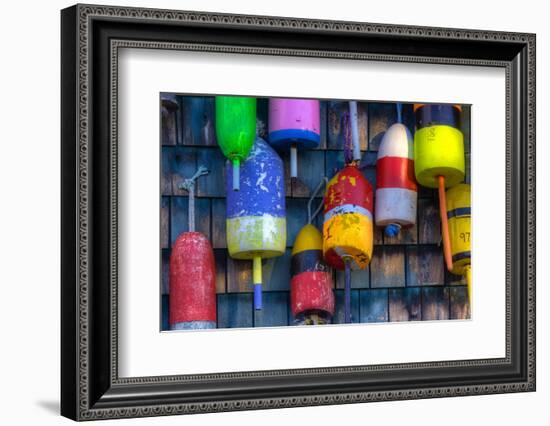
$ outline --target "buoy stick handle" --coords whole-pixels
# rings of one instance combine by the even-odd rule
[[[351,268],[350,261],[347,259],[344,260],[345,268],[345,275],[344,310],[344,317],[345,323],[352,323],[351,316]]]
[[[360,161],[361,159],[359,136],[358,122],[357,101],[350,101],[349,104],[350,115],[351,127],[352,140],[353,150],[353,161]]]
[[[179,189],[184,189],[188,191],[189,198],[188,199],[188,220],[189,232],[195,232],[195,217],[194,200],[195,188],[196,180],[201,176],[208,174],[209,170],[205,166],[201,165],[198,168],[195,174],[191,178],[185,179],[185,181],[179,185]]]
[[[292,144],[290,148],[290,175],[293,179],[297,177],[297,148],[296,144]]]
[[[240,189],[240,160],[237,158],[233,158],[232,162],[233,166],[233,177],[232,182],[234,191],[239,191]]]
[[[254,296],[254,310],[261,310],[262,308],[262,258],[257,256],[253,258],[253,274]]]
[[[445,181],[444,176],[438,176],[439,201],[440,209],[441,226],[443,243],[443,247],[445,262],[448,270],[452,272],[453,266],[449,233],[449,230],[447,217],[446,204]]]

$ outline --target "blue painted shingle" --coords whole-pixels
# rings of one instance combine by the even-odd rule
[[[218,328],[228,328],[249,327],[253,327],[253,305],[252,294],[248,293],[236,293],[234,294],[218,294],[217,299],[217,324]]]

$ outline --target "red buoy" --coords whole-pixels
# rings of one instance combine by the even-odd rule
[[[201,232],[185,232],[178,237],[172,249],[170,261],[170,323],[171,329],[216,328],[216,285],[215,262],[213,250],[207,238]]]
[[[189,232],[185,232],[179,235],[172,249],[170,260],[169,289],[169,322],[171,330],[194,329],[205,329],[216,328],[216,277],[214,253],[209,240],[201,233],[195,231],[194,206],[194,190],[195,180],[200,176],[208,173],[205,167],[200,167],[194,176],[183,183],[182,188],[187,189],[189,193]]]

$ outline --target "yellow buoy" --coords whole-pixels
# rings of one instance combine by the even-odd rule
[[[463,181],[465,176],[464,138],[460,128],[461,113],[462,109],[459,105],[437,104],[415,104],[413,108],[415,113],[416,123],[416,130],[414,138],[414,153],[415,175],[417,180],[421,185],[432,188],[438,188],[439,196],[443,243],[445,262],[448,270],[452,271],[452,262],[446,212],[445,189],[453,186]]]
[[[452,260],[452,273],[465,276],[467,283],[469,300],[471,297],[471,192],[470,185],[466,184],[459,184],[447,190],[446,197],[446,207],[450,239]]]

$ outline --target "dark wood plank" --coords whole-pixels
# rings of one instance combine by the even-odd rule
[[[214,97],[184,96],[181,103],[182,107],[183,138],[182,140],[184,145],[208,145],[212,146],[216,145],[215,128],[215,116]]]
[[[369,103],[368,107],[369,119],[369,138],[368,149],[371,151],[377,151],[381,141],[387,129],[397,121],[397,115],[396,104],[392,103]]]
[[[291,262],[291,249],[287,249],[283,255],[277,257],[264,260],[262,267],[263,277],[263,289],[266,291],[289,291],[290,280],[291,278],[290,272]]]
[[[305,226],[307,222],[307,199],[292,199],[286,198],[287,241],[287,247],[293,246],[297,235],[303,226]]]
[[[254,327],[262,327],[285,326],[289,325],[288,317],[289,315],[289,292],[274,292],[264,291],[262,295],[263,310],[254,310]]]
[[[371,273],[371,288],[392,287],[405,287],[405,255],[403,247],[393,246],[376,246],[373,254],[373,258],[370,265]]]
[[[322,150],[326,149],[327,145],[327,101],[320,101],[320,141],[319,145],[316,149]]]
[[[364,170],[366,167],[374,167],[376,166],[377,158],[377,152],[373,151],[362,151],[362,155],[359,167]],[[371,184],[373,183],[372,181]]]
[[[438,201],[431,199],[418,199],[418,242],[424,244],[438,244],[441,240],[441,224],[439,214],[439,208]]]
[[[169,295],[162,295],[161,300],[161,323],[160,325],[161,331],[167,331],[170,329],[169,324]]]
[[[225,198],[213,198],[211,202],[212,202],[212,244],[214,249],[221,248],[227,248],[226,227],[226,202]]]
[[[160,189],[161,195],[172,195],[172,184],[171,180],[172,178],[171,161],[171,157],[173,153],[173,147],[162,146],[161,151],[161,162],[160,185]]]
[[[373,194],[374,196],[376,189],[376,168],[373,166],[368,166],[366,167],[361,169],[361,171],[364,176],[368,181],[370,184],[372,188]]]
[[[410,103],[402,103],[402,122],[409,130],[413,136],[414,138],[415,128],[415,115],[413,109],[414,104]]]
[[[389,292],[389,322],[410,321],[417,321],[421,320],[421,295],[419,287],[408,287],[410,288],[390,289]]]
[[[373,231],[373,241],[375,249],[376,251],[376,247],[384,244],[384,241],[383,232],[382,228],[374,226]]]
[[[359,295],[360,313],[360,323],[387,322],[389,318],[388,303],[388,289],[370,289],[368,290],[361,290]]]
[[[217,324],[218,328],[230,328],[253,327],[253,301],[252,294],[248,293],[236,293],[232,294],[217,294]]]
[[[170,247],[170,197],[161,197],[160,214],[160,247],[164,249]]]
[[[291,180],[292,194],[293,197],[309,197],[321,180],[325,175],[325,165],[324,152],[316,150],[303,150],[298,152],[298,177]]]
[[[178,146],[179,147],[169,148],[167,153],[169,164],[168,163],[171,183],[171,190],[173,195],[187,195],[187,190],[180,188],[185,179],[191,178],[197,172],[197,151],[195,148]]]
[[[470,307],[468,299],[467,288],[466,286],[454,286],[449,288],[450,298],[450,319],[470,319]]]
[[[464,182],[468,184],[471,184],[471,154],[467,153],[469,154],[465,154],[465,178]]]
[[[422,320],[448,320],[450,315],[449,310],[449,287],[424,287],[422,290]]]
[[[333,324],[345,324],[344,315],[344,290],[335,290],[335,312],[332,321]],[[352,323],[360,323],[359,308],[359,290],[351,290],[351,307]]]
[[[161,145],[176,145],[177,139],[177,117],[178,111],[176,103],[168,102],[161,102]]]
[[[357,106],[358,114],[358,119],[359,137],[360,147],[361,151],[365,151],[368,149],[369,133],[368,103],[364,102],[358,102]]]
[[[181,197],[171,197],[170,215],[171,227],[170,225],[171,245],[172,245],[181,233],[189,231],[188,220],[188,197]],[[195,227],[197,231],[203,233],[210,241],[210,220],[211,216],[210,201],[209,199],[205,199],[195,198]]]
[[[356,270],[352,271],[351,276],[351,287],[359,289],[362,288],[369,288],[370,282],[370,266],[362,270]],[[336,283],[336,288],[344,289],[345,285],[345,271],[336,271],[335,277]]]
[[[257,135],[268,142],[269,120],[269,102],[268,98],[257,98],[257,104],[256,108],[257,116]]]
[[[226,249],[214,249],[214,253],[216,270],[216,293],[226,293],[226,286],[227,264],[227,257],[228,255]]]
[[[227,255],[227,291],[231,293],[236,292],[253,292],[252,273],[252,260],[242,260],[234,259]]]
[[[165,295],[169,294],[169,273],[170,249],[162,249],[161,252],[161,295]]]
[[[325,173],[327,178],[330,179],[344,167],[344,156],[343,151],[340,150],[336,151],[325,151]]]
[[[334,149],[343,149],[344,131],[343,114],[349,111],[347,102],[339,101],[327,101],[327,147]]]
[[[464,145],[465,153],[469,154],[471,151],[470,144],[471,146],[471,107],[467,105],[462,105],[461,124],[461,130],[463,134],[464,138]]]
[[[444,285],[444,265],[442,248],[435,246],[407,246],[407,286],[438,285]]]
[[[198,150],[197,157],[197,169],[200,165],[207,167],[209,174],[202,176],[197,180],[196,187],[196,194],[200,197],[226,197],[226,175],[226,160],[221,150],[214,148],[203,148]]]

